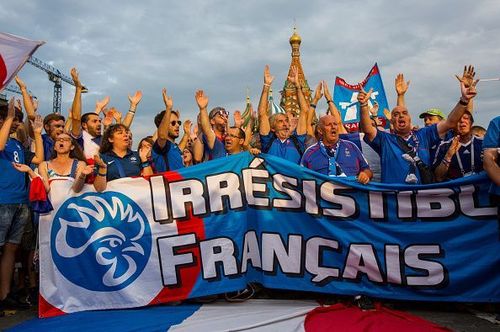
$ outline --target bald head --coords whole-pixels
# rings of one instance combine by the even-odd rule
[[[325,115],[320,118],[318,124],[319,129],[321,136],[322,141],[327,145],[335,144],[338,140],[339,136],[338,135],[338,123],[335,117],[331,115]]]

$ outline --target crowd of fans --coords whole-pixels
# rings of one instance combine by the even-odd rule
[[[265,153],[276,156],[331,177],[346,177],[365,185],[373,180],[373,172],[361,149],[361,145],[351,140],[325,81],[320,82],[313,93],[311,103],[306,99],[297,69],[293,67],[288,81],[296,87],[296,96],[300,109],[298,116],[290,113],[269,114],[269,93],[274,79],[267,65],[264,71],[264,80],[257,112],[245,126],[239,111],[235,112],[233,125],[229,124],[229,113],[222,107],[214,107],[209,112],[209,97],[201,90],[195,92],[195,99],[199,112],[195,127],[190,120],[181,121],[181,113],[173,108],[173,98],[163,89],[164,109],[154,117],[155,132],[139,140],[137,151],[133,149],[132,134],[130,128],[142,96],[140,91],[129,97],[130,107],[124,118],[118,110],[109,106],[109,96],[97,102],[93,112],[82,113],[82,87],[77,70],[73,68],[70,73],[77,89],[68,118],[58,114],[49,114],[43,119],[37,112],[37,102],[31,98],[24,82],[16,76],[16,81],[22,93],[23,101],[10,100],[7,106],[0,109],[0,307],[28,307],[37,301],[37,282],[33,264],[36,246],[36,215],[30,207],[28,199],[29,178],[41,177],[46,190],[50,190],[50,179],[57,177],[74,177],[73,191],[78,193],[86,183],[92,184],[97,192],[106,190],[107,182],[124,177],[146,175],[175,170],[246,151],[256,154]],[[458,102],[447,116],[440,109],[430,108],[419,116],[424,121],[422,129],[414,126],[404,98],[409,86],[401,73],[396,77],[397,107],[385,112],[391,129],[384,129],[377,117],[377,109],[371,109],[369,101],[372,91],[361,90],[357,96],[361,111],[360,129],[364,135],[363,140],[380,156],[381,182],[397,184],[424,184],[455,179],[486,171],[493,183],[491,191],[493,203],[498,205],[500,194],[500,176],[498,158],[500,135],[500,116],[492,120],[487,131],[483,127],[473,126],[473,100],[476,95],[475,69],[469,65],[458,78],[460,91]],[[15,295],[11,288],[17,253],[21,244],[24,270],[20,271]],[[323,96],[328,107],[325,115],[316,114],[316,105]],[[24,122],[23,107],[27,117]]]

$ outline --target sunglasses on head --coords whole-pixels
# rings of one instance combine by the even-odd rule
[[[180,125],[183,123],[179,120],[175,121],[171,121],[171,125],[174,126],[177,124]]]

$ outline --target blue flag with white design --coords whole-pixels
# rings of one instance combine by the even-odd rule
[[[350,132],[359,130],[360,112],[359,104],[357,98],[361,86],[366,90],[374,89],[368,102],[372,117],[376,117],[378,125],[385,128],[389,128],[389,123],[384,114],[384,109],[389,109],[387,100],[380,72],[377,64],[375,64],[370,71],[365,79],[360,83],[353,85],[347,83],[344,79],[337,76],[335,80],[334,93],[334,102],[337,108],[341,112],[342,121]]]

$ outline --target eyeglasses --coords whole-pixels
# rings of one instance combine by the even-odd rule
[[[224,110],[219,110],[216,114],[221,116],[222,117],[226,117],[226,119],[229,115],[228,111]]]
[[[179,119],[178,121],[171,121],[171,125],[174,126],[177,124],[180,126],[182,123]]]
[[[239,139],[240,139],[242,138],[236,135],[231,134],[227,134],[226,137],[234,138]]]
[[[71,142],[71,138],[56,138],[56,140],[54,141],[59,142]]]

